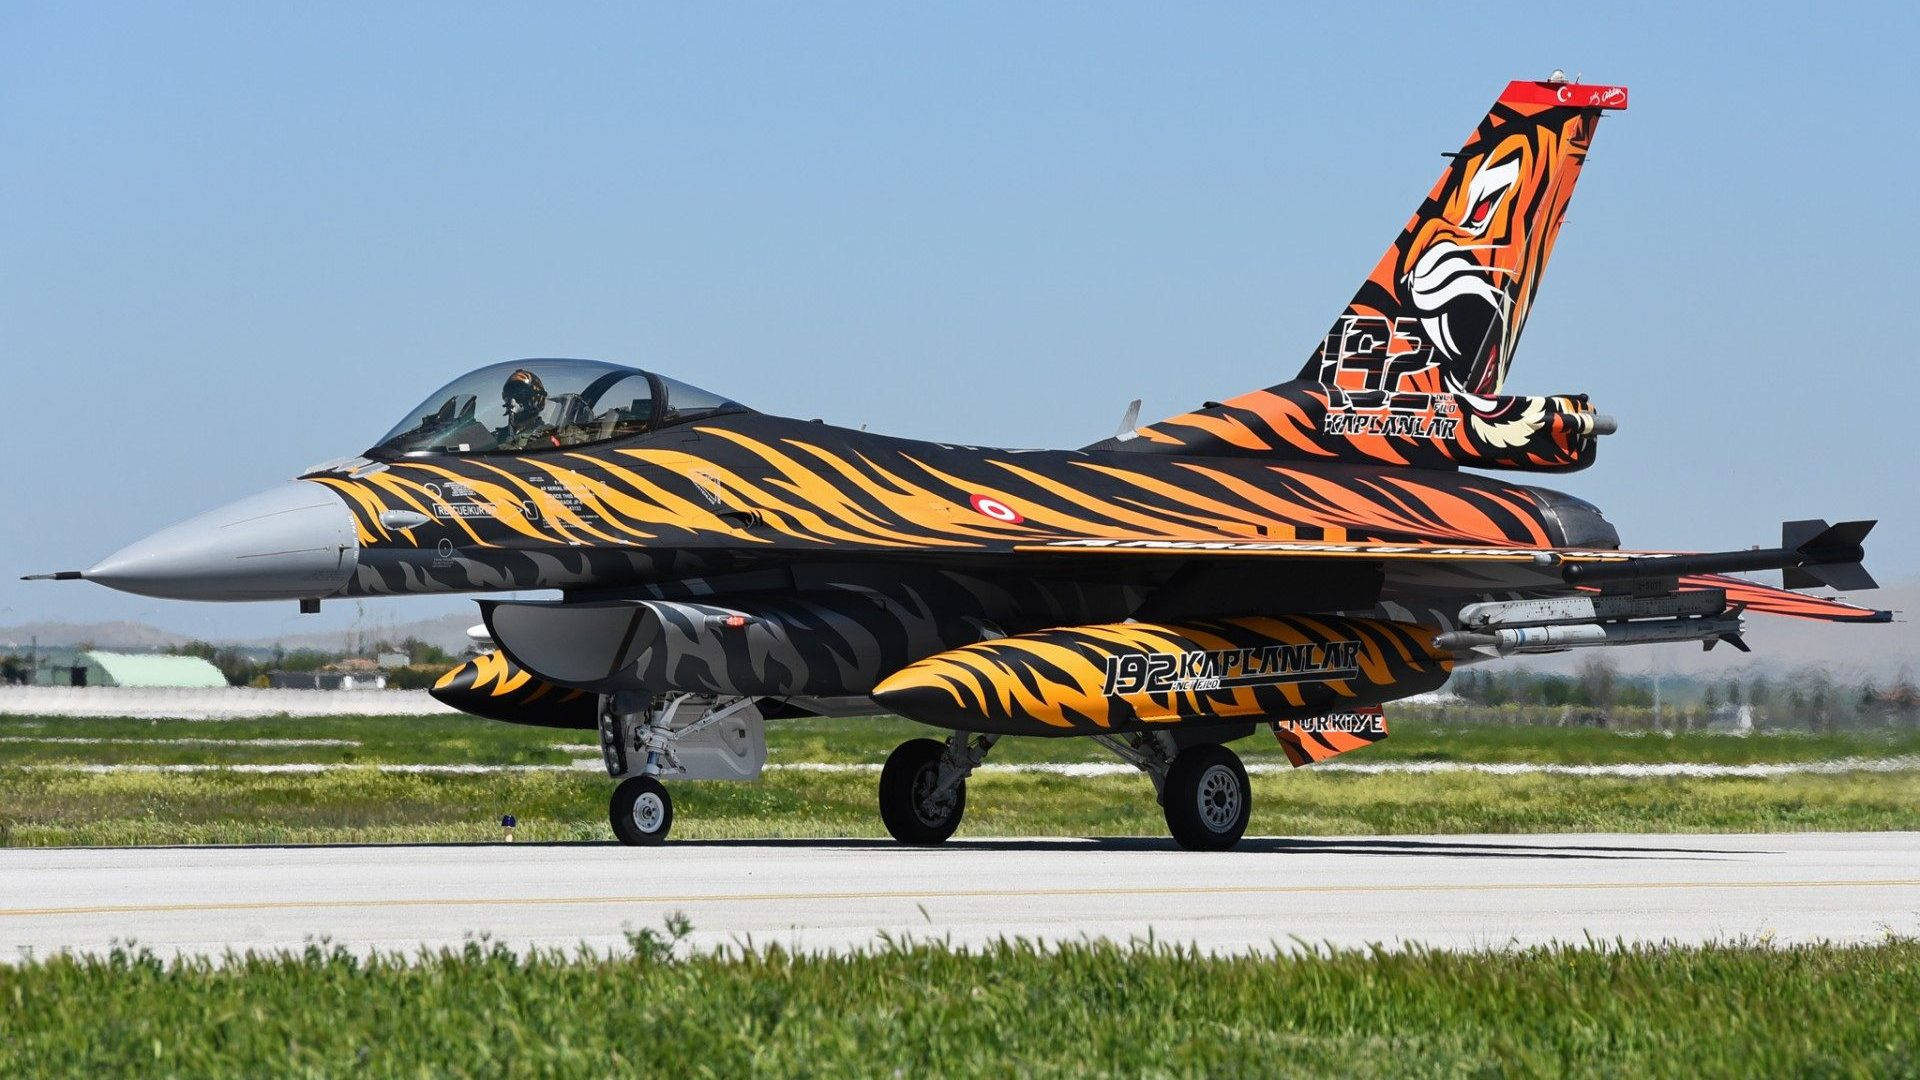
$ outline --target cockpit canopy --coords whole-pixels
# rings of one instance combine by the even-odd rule
[[[725,413],[748,411],[745,406],[692,386],[641,370],[600,361],[577,359],[528,359],[493,364],[460,377],[434,393],[389,432],[368,454],[375,456],[537,451],[617,439]]]

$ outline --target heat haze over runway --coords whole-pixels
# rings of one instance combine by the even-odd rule
[[[921,850],[881,841],[683,842],[644,851],[597,844],[446,845],[0,850],[0,958],[70,949],[97,952],[130,939],[162,953],[294,948],[322,937],[360,952],[458,944],[479,933],[513,946],[624,947],[626,931],[658,926],[674,911],[690,917],[695,945],[779,944],[817,950],[874,945],[882,934],[975,943],[1008,935],[1046,940],[1154,938],[1224,950],[1291,948],[1301,941],[1349,946],[1419,943],[1451,948],[1600,940],[1701,942],[1722,939],[1867,941],[1920,932],[1920,833],[1740,834],[1736,835],[1526,835],[1252,838],[1232,853],[1183,853],[1163,839],[977,839]]]

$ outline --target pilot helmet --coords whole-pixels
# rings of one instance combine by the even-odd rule
[[[503,401],[509,418],[518,418],[537,414],[546,405],[547,393],[540,378],[529,370],[522,368],[514,371],[507,379],[502,390]]]

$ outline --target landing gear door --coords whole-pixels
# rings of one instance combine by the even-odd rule
[[[735,712],[706,726],[675,739],[672,750],[681,770],[666,775],[670,779],[703,780],[759,780],[766,760],[765,722],[757,708],[748,707]]]
[[[616,778],[647,775],[668,779],[715,780],[758,780],[765,764],[766,750],[763,715],[754,699],[722,699],[686,694],[658,698],[642,693],[625,692],[600,698],[599,723],[602,750],[608,774]]]

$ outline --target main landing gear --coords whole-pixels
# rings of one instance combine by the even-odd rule
[[[915,845],[939,844],[953,835],[963,818],[966,800],[965,779],[982,761],[999,736],[953,732],[945,742],[919,738],[902,744],[891,753],[883,768],[879,786],[879,810],[888,832],[899,842]]]
[[[1148,775],[1154,784],[1170,834],[1183,850],[1221,851],[1233,848],[1244,835],[1250,816],[1252,793],[1247,773],[1237,754],[1223,745],[1207,743],[1179,747],[1167,732],[1150,732],[1126,736],[1100,735],[1093,738]]]
[[[1165,820],[1175,841],[1184,849],[1214,851],[1231,849],[1238,843],[1247,828],[1251,806],[1251,790],[1248,776],[1238,756],[1225,746],[1208,744],[1188,747],[1175,756],[1162,785],[1162,803]]]
[[[1180,747],[1166,732],[1144,732],[1125,736],[1105,735],[1093,738],[1152,778],[1170,834],[1182,849],[1220,852],[1236,846],[1248,827],[1253,795],[1247,773],[1236,753],[1223,745],[1208,743]],[[967,776],[980,765],[999,736],[954,732],[944,741],[914,739],[895,748],[882,769],[879,787],[879,810],[890,836],[907,845],[941,844],[955,833],[965,812]]]

